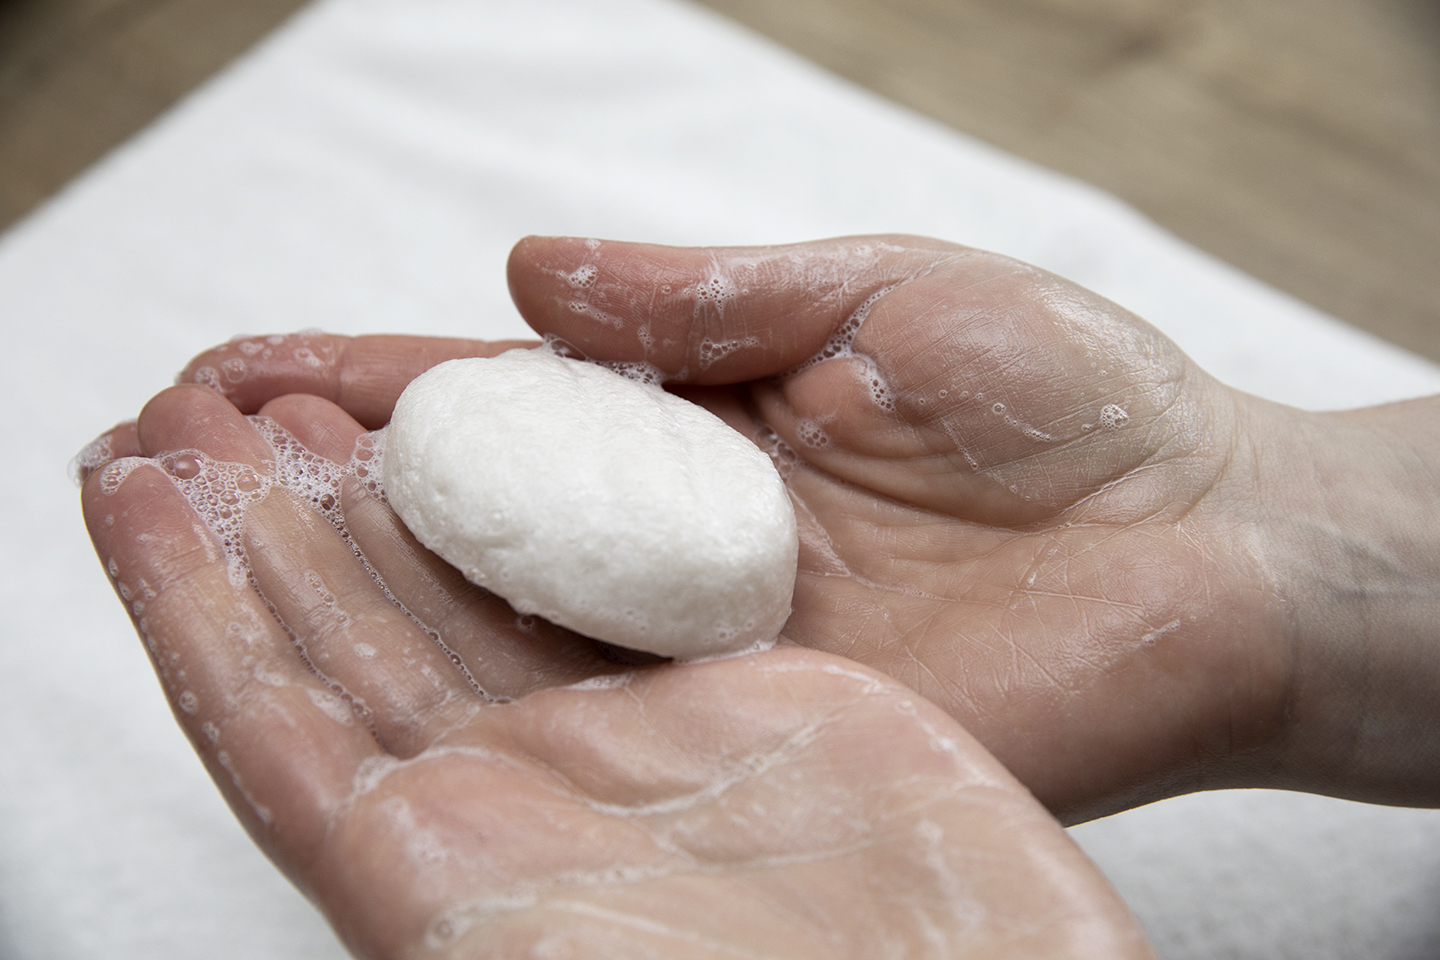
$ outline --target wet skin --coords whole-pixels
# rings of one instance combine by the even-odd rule
[[[448,916],[487,917],[478,864],[519,861],[519,842],[544,846],[546,831],[494,831],[496,809],[543,793],[597,846],[531,862],[505,889],[567,889],[611,861],[670,872],[675,833],[617,809],[701,794],[682,833],[726,854],[711,860],[680,850],[696,888],[726,883],[797,892],[782,924],[755,923],[749,950],[788,930],[828,930],[893,867],[907,896],[856,928],[923,940],[924,921],[1015,947],[1090,943],[1086,956],[1144,950],[1103,883],[981,745],[1063,819],[1076,820],[1184,790],[1227,785],[1289,786],[1398,802],[1434,801],[1434,706],[1436,545],[1405,509],[1434,506],[1432,420],[1413,404],[1340,415],[1308,415],[1237,394],[1205,375],[1159,333],[1104,299],[1021,263],[935,241],[893,237],[848,239],[784,248],[688,250],[572,240],[527,239],[511,257],[511,291],[528,322],[595,359],[646,362],[778,457],[802,521],[801,573],[783,646],[765,656],[700,666],[649,666],[617,690],[559,690],[556,685],[616,670],[612,653],[558,630],[520,631],[511,612],[418,550],[384,507],[353,484],[344,491],[346,525],[398,595],[461,652],[483,686],[518,700],[486,707],[433,644],[382,598],[331,529],[276,491],[247,516],[246,541],[257,582],[318,668],[367,706],[374,731],[345,719],[248,587],[234,587],[167,477],[143,466],[108,496],[91,477],[85,503],[98,550],[133,596],[142,578],[151,592],[142,625],[181,720],[249,827],[364,956],[409,953]],[[195,359],[186,377],[213,385],[167,390],[110,443],[115,456],[192,448],[264,471],[269,450],[240,413],[262,411],[327,458],[346,460],[362,429],[382,425],[405,382],[438,360],[504,349],[474,341],[309,336],[226,345]],[[625,885],[618,913],[555,906],[567,891],[451,934],[467,944],[498,943],[548,909],[598,929],[695,930],[696,915],[641,884]],[[784,758],[737,782],[763,791],[776,770],[792,774],[779,838],[740,831],[728,791],[706,793],[754,756]],[[989,926],[971,924],[932,856],[937,849],[987,880]],[[378,914],[373,889],[384,848],[411,865],[431,851],[445,865],[400,876]],[[356,776],[378,757],[424,758],[356,797]],[[860,848],[818,810],[865,809]],[[581,733],[595,718],[624,732],[625,756]],[[979,771],[996,784],[982,801],[955,793]],[[681,742],[699,767],[680,776],[666,763]],[[808,955],[818,940],[781,944],[765,955]],[[799,863],[839,857],[844,870],[806,873]],[[1027,908],[1008,899],[1030,884],[1043,893]],[[420,846],[416,823],[446,826]]]

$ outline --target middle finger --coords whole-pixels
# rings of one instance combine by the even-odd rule
[[[488,694],[511,699],[538,689],[561,686],[617,669],[597,643],[538,617],[519,615],[501,598],[466,581],[457,569],[423,547],[388,505],[352,475],[340,484],[344,525],[351,538],[399,603],[432,630]],[[260,411],[294,436],[309,451],[337,465],[350,460],[364,428],[335,404],[318,397],[297,394],[271,401]]]
[[[419,752],[451,728],[464,723],[483,702],[463,675],[418,624],[392,603],[335,528],[296,492],[276,481],[264,498],[244,509],[238,534],[253,582],[292,636],[310,667],[355,705],[386,749],[403,756]],[[152,400],[140,417],[139,434],[143,451],[152,456],[164,451],[193,449],[216,461],[244,463],[270,476],[277,454],[266,439],[224,399],[204,387],[176,387]]]

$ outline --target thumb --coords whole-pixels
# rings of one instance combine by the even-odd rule
[[[538,332],[558,337],[593,360],[651,363],[669,380],[699,384],[735,383],[780,374],[819,354],[836,333],[857,325],[877,295],[969,250],[940,241],[903,235],[839,238],[783,246],[683,248],[588,239],[531,237],[518,242],[508,261],[510,292],[522,316]]]

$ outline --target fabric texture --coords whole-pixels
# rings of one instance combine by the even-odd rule
[[[0,533],[0,723],[0,958],[324,958],[344,955],[323,922],[243,836],[169,716],[142,651],[89,548],[65,462],[99,430],[134,413],[196,351],[234,335],[311,328],[503,337],[526,333],[507,297],[502,266],[510,244],[526,233],[574,234],[688,244],[766,243],[875,231],[925,233],[1006,253],[1082,282],[1152,321],[1222,380],[1302,407],[1339,408],[1440,391],[1440,368],[1351,329],[1172,238],[1114,199],[899,109],[698,8],[671,0],[324,0],[0,239],[0,319],[14,365],[2,382],[8,455]],[[1440,955],[1440,813],[1375,808],[1286,794],[1238,793],[1183,797],[1073,831],[1130,900],[1166,958],[1417,958]]]

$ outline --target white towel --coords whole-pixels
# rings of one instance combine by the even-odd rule
[[[1440,369],[1350,329],[1173,239],[1110,197],[973,141],[831,77],[701,9],[670,0],[324,0],[0,239],[0,325],[11,349],[3,390],[7,460],[0,553],[0,958],[336,958],[343,953],[318,917],[244,838],[172,722],[141,651],[88,546],[64,464],[93,434],[136,411],[192,353],[237,333],[321,327],[344,332],[403,331],[502,337],[524,332],[506,296],[502,265],[510,243],[525,233],[562,233],[683,243],[758,243],[873,231],[913,231],[998,250],[1063,273],[1121,302],[1166,330],[1211,371],[1244,389],[1308,407],[1339,407],[1440,391]],[[1166,957],[1410,958],[1440,955],[1440,815],[1264,793],[1186,797],[1074,831],[1134,905]]]

